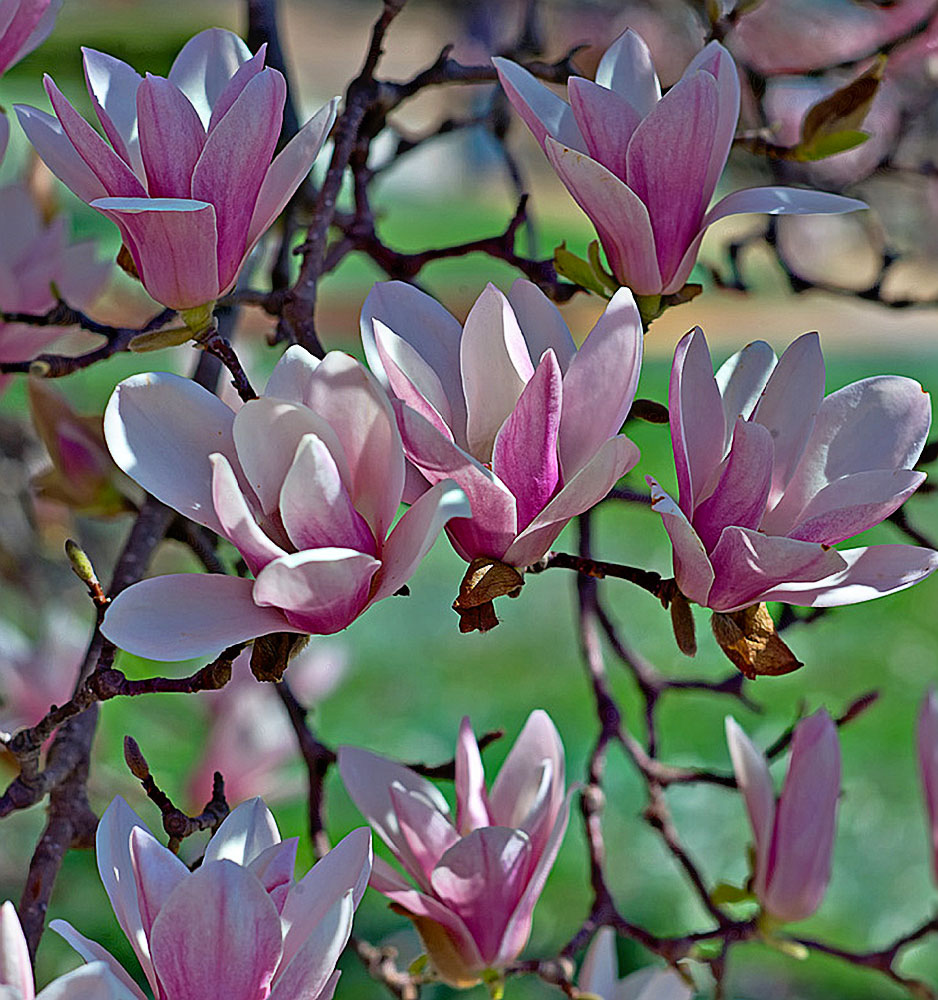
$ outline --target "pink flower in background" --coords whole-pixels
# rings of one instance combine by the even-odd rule
[[[275,632],[327,634],[343,630],[371,604],[398,591],[412,575],[449,518],[470,514],[464,494],[448,481],[440,481],[417,500],[392,528],[404,487],[404,455],[394,413],[381,386],[355,359],[336,351],[320,361],[296,345],[278,361],[263,395],[234,412],[214,395],[188,379],[165,373],[137,375],[119,384],[105,412],[105,434],[116,464],[149,492],[188,517],[220,534],[238,548],[256,579],[216,574],[175,574],[148,579],[123,591],[110,606],[101,630],[122,649],[155,659],[178,659],[206,655],[243,640]]]
[[[55,18],[64,0],[0,0],[0,75],[35,49],[46,39],[53,29]]]
[[[147,74],[145,80],[120,59],[89,49],[83,51],[88,92],[110,145],[80,116],[48,76],[44,82],[56,116],[25,106],[15,107],[24,131],[49,168],[81,199],[116,222],[144,287],[155,300],[173,309],[186,310],[206,306],[231,289],[247,256],[308,173],[335,119],[335,100],[321,109],[275,158],[287,86],[281,73],[264,66],[266,45],[254,57],[236,34],[212,28],[193,37],[178,54],[167,79]]]
[[[111,973],[106,962],[95,961],[54,980],[36,996],[34,978],[27,944],[15,908],[11,902],[5,901],[0,907],[0,995],[6,1000],[136,1000],[136,995]]]
[[[938,882],[938,696],[933,688],[926,694],[919,712],[917,734],[917,748],[921,777],[929,823],[930,844],[934,877]]]
[[[302,782],[286,773],[284,765],[297,758],[296,737],[272,685],[258,682],[249,671],[250,651],[245,651],[234,662],[231,681],[218,691],[204,693],[201,698],[209,709],[209,727],[205,749],[187,784],[190,803],[200,808],[212,795],[214,771],[224,774],[226,798],[238,802],[259,795],[269,802],[302,796]],[[318,704],[328,696],[340,682],[346,670],[348,655],[343,645],[322,640],[314,642],[290,659],[289,674],[291,689],[299,702],[307,708]]]
[[[675,970],[648,966],[620,979],[618,975],[618,962],[615,943],[617,935],[611,927],[603,926],[596,931],[585,956],[578,977],[577,984],[580,991],[597,996],[602,1000],[691,1000],[695,993]]]
[[[825,368],[817,334],[806,334],[794,342],[778,361],[769,345],[758,340],[731,357],[715,375],[704,333],[697,327],[682,339],[675,350],[669,393],[670,423],[679,492],[678,504],[649,476],[653,508],[661,515],[672,543],[676,584],[688,599],[721,612],[731,612],[766,600],[817,607],[856,603],[902,590],[923,579],[938,567],[938,552],[898,543],[835,551],[831,546],[881,522],[902,504],[924,480],[926,474],[913,470],[931,424],[930,398],[916,380],[886,375],[863,379],[824,397]]]
[[[841,780],[841,758],[836,726],[823,708],[798,723],[792,736],[790,761],[780,799],[776,800],[767,761],[731,716],[726,718],[726,734],[738,786],[743,795],[754,837],[755,859],[753,890],[766,913],[782,923],[806,919],[818,909],[830,878],[837,805]]]
[[[124,800],[116,797],[102,817],[96,836],[97,867],[119,923],[134,950],[156,1000],[203,1000],[212,996],[230,1000],[292,1000],[330,1000],[340,974],[333,969],[350,935],[354,911],[366,886],[371,867],[371,837],[363,827],[345,837],[297,883],[293,881],[297,838],[281,842],[274,818],[258,798],[235,808],[210,840],[201,865],[194,871],[155,839]],[[87,962],[104,962],[136,1000],[146,1000],[143,993],[130,976],[107,951],[62,920],[49,923]]]
[[[385,862],[376,858],[370,884],[414,922],[437,972],[450,984],[466,987],[478,981],[485,970],[502,968],[517,957],[529,938],[533,911],[560,846],[568,820],[569,798],[564,789],[564,751],[557,731],[545,711],[533,711],[505,761],[490,791],[486,789],[483,762],[468,718],[461,722],[455,761],[456,817],[452,817],[446,800],[432,783],[400,764],[356,747],[341,747],[337,758],[341,777],[351,798],[417,884],[416,888]]]
[[[568,82],[569,105],[519,65],[502,58],[493,59],[506,94],[542,146],[557,174],[594,225],[615,278],[641,296],[679,292],[693,269],[705,230],[717,220],[736,213],[838,213],[867,208],[863,202],[831,194],[785,187],[752,188],[736,191],[709,207],[729,154],[739,117],[740,97],[737,69],[728,51],[715,41],[706,46],[688,66],[681,79],[663,97],[647,45],[629,29],[610,46],[600,62],[594,82],[574,75]]]
[[[527,566],[544,555],[568,521],[601,500],[618,479],[638,463],[639,449],[619,432],[634,398],[642,357],[642,323],[630,291],[619,291],[578,350],[559,311],[534,284],[518,279],[507,297],[490,284],[478,298],[463,326],[434,299],[402,282],[376,283],[362,310],[362,337],[369,364],[399,401],[396,410],[407,457],[430,484],[450,477],[467,493],[472,509],[472,518],[452,520],[446,530],[458,553],[468,561],[483,555],[517,566]]]
[[[86,241],[72,244],[69,239],[67,218],[60,216],[47,225],[25,186],[14,184],[0,187],[0,214],[6,232],[15,233],[17,238],[0,240],[0,312],[44,313],[56,303],[52,288],[54,282],[62,297],[71,305],[81,309],[90,307],[103,291],[112,271],[112,265],[95,259],[92,242]],[[31,359],[64,333],[61,327],[42,327],[0,321],[0,361],[21,361]],[[9,383],[11,375],[0,375],[0,392]]]

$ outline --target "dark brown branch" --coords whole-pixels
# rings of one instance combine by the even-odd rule
[[[438,765],[429,765],[421,763],[410,763],[405,765],[409,770],[428,778],[442,780],[455,780],[455,758]],[[495,729],[482,734],[477,741],[480,752],[504,736],[504,729]]]

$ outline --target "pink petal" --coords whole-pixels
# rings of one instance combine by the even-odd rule
[[[563,379],[563,408],[559,436],[560,457],[564,478],[568,480],[584,467],[606,440],[618,435],[630,408],[637,388],[643,353],[643,336],[641,320],[631,292],[621,288],[614,296],[571,361]]]
[[[760,889],[764,886],[767,858],[775,822],[776,802],[772,780],[765,757],[754,745],[732,717],[727,716],[725,720],[726,737],[738,788],[743,797],[752,830],[756,855],[755,875]]]
[[[215,512],[219,522],[221,534],[236,546],[255,575],[270,562],[285,554],[284,549],[271,540],[259,526],[246,500],[228,459],[220,454],[212,454],[210,460],[213,472],[212,497]]]
[[[482,462],[489,462],[497,432],[516,404],[534,369],[521,329],[507,298],[490,283],[478,298],[467,316],[460,345],[460,363],[467,410],[467,450]]]
[[[153,922],[162,906],[176,885],[190,874],[186,865],[170,851],[156,840],[149,831],[137,826],[130,832],[130,854],[132,865],[132,874],[136,882],[137,892],[137,902],[144,934],[148,939]]]
[[[738,418],[749,419],[777,362],[775,353],[765,341],[755,341],[730,357],[716,372],[715,379],[722,398],[728,438],[733,431]],[[724,449],[728,451],[730,440],[725,440]]]
[[[687,516],[691,517],[714,473],[720,466],[724,455],[725,423],[722,400],[714,378],[711,357],[704,335],[699,326],[684,336],[675,349],[669,388],[670,427],[679,492],[680,507]]]
[[[485,963],[492,966],[502,954],[502,939],[507,925],[525,889],[532,864],[530,840],[525,833],[501,827],[484,827],[463,837],[443,855],[431,878],[434,893],[445,906],[460,916],[473,938]]]
[[[302,944],[292,959],[277,972],[273,989],[270,995],[271,1000],[296,1000],[307,997],[311,1000],[317,1000],[335,970],[336,964],[350,937],[352,926],[354,906],[350,890],[331,907]]]
[[[923,700],[918,717],[917,734],[917,753],[929,826],[932,870],[936,880],[938,880],[938,697],[932,687]]]
[[[577,123],[584,138],[588,154],[622,180],[626,181],[628,143],[643,117],[628,101],[611,90],[585,79],[573,76],[568,83],[568,93]]]
[[[618,959],[616,947],[616,933],[611,927],[601,926],[594,934],[580,967],[577,979],[578,988],[584,992],[593,994],[600,998],[617,1000],[618,978]]]
[[[108,139],[118,154],[141,180],[145,175],[139,147],[136,93],[142,81],[141,76],[125,62],[110,55],[82,46],[84,76],[97,116]]]
[[[615,39],[602,56],[596,71],[595,81],[599,86],[609,89],[628,101],[641,117],[645,117],[654,109],[661,97],[661,90],[649,49],[643,39],[632,29],[627,29]]]
[[[28,947],[15,909],[11,901],[6,901],[0,907],[0,987],[10,987],[25,1000],[34,1000],[34,982]]]
[[[167,995],[175,1000],[202,1000],[210,996],[223,996],[228,1000],[258,1000],[265,996],[281,954],[281,929],[276,909],[255,876],[230,860],[205,863],[179,884],[163,907],[153,926],[151,940],[154,966]]]
[[[674,573],[677,585],[686,598],[703,606],[707,605],[709,594],[714,581],[714,570],[705,547],[684,512],[650,475],[645,478],[651,488],[653,510],[661,515],[672,545]]]
[[[702,228],[706,228],[715,222],[730,215],[745,213],[768,214],[838,214],[867,209],[866,203],[856,199],[818,191],[786,187],[763,187],[738,190],[726,196],[709,211],[703,221]]]
[[[232,106],[243,91],[247,84],[251,80],[264,69],[267,49],[267,43],[263,43],[255,55],[240,65],[223,90],[213,102],[209,122],[203,131],[211,132]]]
[[[476,828],[489,826],[491,822],[488,809],[484,767],[478,745],[469,718],[464,716],[460,725],[455,758],[455,788],[457,800],[457,811],[456,826],[461,834],[466,834]]]
[[[560,370],[553,352],[548,350],[522,392],[514,408],[499,430],[495,439],[492,456],[492,470],[517,498],[517,528],[522,531],[546,505],[560,485],[560,476],[557,442],[562,406],[562,384]]]
[[[468,518],[471,513],[469,503],[464,493],[450,481],[442,481],[432,487],[415,501],[393,528],[381,552],[382,565],[379,584],[371,600],[377,601],[394,593],[409,580],[436,540],[444,525],[453,518]]]
[[[626,182],[647,207],[651,222],[662,280],[666,283],[679,265],[686,249],[698,232],[710,195],[705,189],[717,122],[719,95],[716,79],[708,73],[698,73],[680,80],[662,99],[636,129],[628,146]]]
[[[313,549],[331,545],[353,549],[374,556],[377,552],[375,539],[363,517],[355,509],[332,455],[322,440],[312,433],[301,438],[292,464],[283,481],[278,504],[284,527],[297,549]]]
[[[136,1000],[141,995],[139,990],[130,990],[121,980],[114,976],[109,963],[96,962],[80,967],[52,981],[38,995],[38,1000],[104,1000]]]
[[[250,60],[251,54],[244,42],[233,32],[216,27],[201,32],[188,41],[176,57],[169,73],[169,78],[189,99],[198,112],[204,124],[208,126],[212,109],[241,65]]]
[[[273,844],[255,856],[247,866],[258,879],[268,893],[280,913],[293,885],[293,875],[295,867],[298,842],[298,838],[292,837],[280,843]]]
[[[147,74],[146,80],[137,88],[137,111],[140,151],[146,172],[148,193],[152,197],[189,199],[192,194],[192,174],[206,141],[205,130],[197,113],[183,93],[171,82],[163,78]]]
[[[228,860],[242,866],[247,866],[267,850],[281,843],[279,830],[271,812],[260,798],[254,798],[237,806],[226,818],[209,842],[204,855],[204,862]]]
[[[769,601],[776,600],[800,606],[817,607],[829,607],[857,603],[885,596],[905,589],[923,580],[938,568],[938,553],[930,549],[910,545],[891,544],[841,550],[836,553],[847,565],[816,581],[780,583],[765,594],[761,599]]]
[[[431,891],[430,882],[433,870],[445,852],[460,840],[460,834],[447,817],[435,807],[433,803],[419,794],[405,789],[397,782],[390,786],[389,792],[401,835],[416,864],[412,873],[422,890]]]
[[[526,279],[519,279],[514,281],[507,295],[507,299],[520,327],[531,359],[540,359],[548,349],[554,350],[561,372],[565,375],[577,351],[577,347],[559,310],[537,285]]]
[[[80,199],[89,203],[95,199],[107,196],[108,192],[96,174],[80,156],[56,118],[37,109],[24,105],[14,105],[14,110],[26,136],[48,168]]]
[[[543,148],[547,136],[555,138],[565,145],[580,150],[585,150],[585,145],[570,106],[521,66],[505,58],[497,57],[491,59],[507,97]]]
[[[50,4],[50,0],[14,0],[6,5],[10,11],[0,34],[0,75],[40,44],[52,29],[54,17],[61,5],[62,0]]]
[[[626,436],[620,435],[605,442],[590,461],[575,475],[517,537],[503,557],[505,562],[518,567],[530,565],[544,555],[569,520],[593,506],[606,496],[616,481],[636,465],[640,457],[638,449]]]
[[[820,904],[830,878],[837,805],[841,781],[840,751],[836,728],[828,713],[822,709],[800,722],[795,728],[789,767],[777,810],[774,834],[767,862],[766,886],[761,901],[768,912],[784,921],[802,920],[811,915]]]
[[[247,251],[248,253],[281,213],[288,202],[308,174],[335,121],[338,98],[333,98],[309,120],[274,159],[266,173],[258,193],[247,235]]]
[[[259,574],[254,585],[253,599],[259,606],[281,609],[294,630],[322,635],[335,633],[347,627],[367,606],[372,578],[380,565],[379,561],[361,552],[339,547],[325,547],[287,554],[268,564]]]
[[[51,920],[48,926],[72,947],[86,963],[104,963],[110,974],[124,986],[133,1000],[146,1000],[145,994],[115,958],[99,944],[85,937],[64,920]]]
[[[119,467],[146,490],[184,515],[216,531],[222,530],[213,507],[211,453],[221,453],[233,462],[237,461],[232,434],[233,412],[214,395],[190,380],[168,373],[151,373],[133,376],[119,384],[112,395],[104,414],[104,432],[112,456]]]
[[[697,506],[693,518],[694,528],[707,550],[711,552],[719,540],[725,526],[734,525],[753,529],[758,528],[764,512],[773,473],[773,437],[765,426],[737,419],[731,449],[717,485],[709,497]]]
[[[137,655],[156,660],[181,660],[215,654],[227,646],[262,635],[283,631],[302,632],[303,628],[293,626],[278,608],[257,605],[252,595],[255,581],[222,575],[172,574],[144,580],[121,592],[109,607],[101,630],[115,645]]]
[[[10,131],[10,123],[5,113],[0,114],[0,161],[4,157],[8,146]]]
[[[804,334],[791,344],[779,360],[768,381],[752,416],[752,420],[768,429],[774,442],[775,454],[769,503],[773,508],[785,489],[804,451],[824,395],[825,367],[817,333]],[[792,406],[792,399],[798,400],[798,406]]]
[[[614,275],[637,294],[658,294],[662,289],[662,277],[657,261],[653,231],[648,209],[638,195],[602,165],[584,154],[547,138],[545,148],[549,161],[570,193],[594,224]]]
[[[312,374],[321,362],[300,345],[291,345],[283,354],[277,362],[267,382],[263,395],[269,398],[274,398],[305,405]]]
[[[169,308],[180,310],[195,308],[213,303],[220,294],[216,249],[216,216],[213,206],[202,201],[179,199],[104,198],[93,201],[91,205],[118,225],[132,255],[142,283],[153,299]]]
[[[695,992],[677,972],[669,968],[646,967],[630,974],[621,980],[620,991],[615,1000],[693,1000]]]
[[[767,595],[789,581],[815,583],[833,574],[838,574],[844,567],[843,555],[828,546],[781,537],[770,536],[745,528],[733,526],[725,528],[720,540],[709,556],[716,576],[706,604],[714,610],[727,612],[740,609],[758,601],[774,599]]]

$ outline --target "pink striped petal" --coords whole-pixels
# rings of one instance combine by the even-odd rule
[[[101,963],[107,968],[108,972],[126,988],[128,996],[134,1000],[148,1000],[138,985],[114,957],[100,945],[82,935],[65,920],[51,920],[48,926],[68,943],[86,963]]]
[[[192,175],[206,141],[205,130],[197,113],[183,93],[171,81],[147,73],[146,79],[137,89],[137,115],[140,151],[146,173],[148,193],[153,198],[190,198],[192,191]]]
[[[460,834],[447,817],[442,813],[427,799],[419,794],[406,790],[396,782],[390,786],[389,793],[401,835],[415,862],[412,874],[422,889],[429,892],[433,870],[445,852],[460,840]]]
[[[5,112],[0,115],[0,161],[4,157],[8,146],[10,131],[10,124]]]
[[[155,839],[151,833],[138,825],[130,831],[130,855],[132,866],[132,877],[136,880],[137,902],[144,934],[149,939],[151,928],[158,913],[175,887],[190,874],[189,869],[180,859]]]
[[[351,890],[330,908],[308,936],[289,963],[277,972],[269,1000],[295,1000],[308,997],[312,1000],[320,1000],[321,994],[334,973],[336,964],[351,935],[354,907]]]
[[[241,866],[247,866],[269,849],[281,843],[280,833],[274,818],[262,799],[255,797],[237,806],[226,818],[209,842],[204,855],[204,862],[226,860],[232,861]]]
[[[661,98],[660,86],[648,46],[635,31],[628,29],[613,41],[604,53],[597,68],[595,81],[599,86],[609,89],[628,101],[641,117],[647,116],[655,107]]]
[[[752,830],[756,855],[755,871],[757,884],[760,888],[764,887],[766,864],[775,822],[776,802],[771,775],[764,755],[754,745],[732,717],[727,716],[725,720],[725,732],[738,788],[743,797]]]
[[[280,843],[273,844],[254,857],[247,866],[258,879],[268,893],[278,912],[282,911],[293,884],[293,877],[296,861],[298,838],[292,837]]]
[[[577,352],[577,348],[569,329],[559,310],[537,285],[526,279],[515,279],[507,295],[507,299],[516,318],[527,346],[529,355],[532,360],[540,359],[548,349],[553,350],[561,371],[565,375]]]
[[[929,827],[929,838],[933,876],[938,882],[938,697],[933,686],[923,699],[918,718],[916,740],[918,760]]]
[[[455,787],[457,802],[457,812],[456,825],[460,834],[464,835],[479,827],[489,826],[491,822],[488,809],[484,767],[478,745],[469,718],[464,716],[460,724],[455,759]]]
[[[553,137],[565,145],[584,151],[586,147],[570,106],[521,66],[505,58],[496,57],[491,60],[507,97],[543,148],[547,137]]]
[[[571,77],[568,83],[568,94],[577,123],[585,141],[588,154],[622,180],[626,181],[628,144],[642,119],[641,115],[628,101],[611,90],[579,77]]]
[[[5,5],[6,10],[0,9],[0,16],[5,21],[0,32],[0,75],[39,45],[52,30],[55,15],[61,6],[62,0],[9,0]]]
[[[687,517],[678,505],[650,475],[645,478],[651,489],[652,509],[661,516],[672,545],[674,574],[677,585],[686,598],[703,606],[707,605],[709,594],[714,581],[714,570],[705,547]]]
[[[771,347],[763,341],[754,341],[731,357],[716,371],[715,380],[722,397],[726,427],[726,439],[723,450],[729,450],[730,438],[738,418],[749,419],[777,362],[775,354]]]
[[[198,112],[205,126],[209,123],[212,109],[223,93],[240,66],[251,59],[251,54],[245,43],[233,32],[218,28],[212,28],[201,32],[189,40],[175,58],[169,73],[169,78],[189,99]]]
[[[213,473],[212,488],[212,499],[221,534],[237,548],[247,563],[252,573],[257,574],[270,562],[285,554],[284,550],[261,529],[246,500],[228,459],[222,454],[212,454],[210,458]]]
[[[35,994],[32,968],[27,944],[15,909],[11,901],[5,901],[0,907],[0,987],[12,987],[14,996],[18,994],[25,1000],[33,1000]]]
[[[225,87],[212,104],[211,115],[209,122],[204,131],[211,132],[232,106],[243,91],[249,81],[264,69],[267,49],[267,43],[263,43],[255,54],[245,62],[240,65]]]
[[[252,595],[254,584],[251,580],[221,575],[173,574],[146,579],[121,592],[109,607],[100,631],[120,648],[147,658],[161,661],[186,659],[215,654],[229,645],[274,632],[303,632],[307,629],[293,626],[278,608],[262,606],[256,603]]]
[[[118,154],[136,175],[142,180],[145,176],[139,145],[137,121],[137,90],[142,82],[141,76],[125,62],[110,55],[82,46],[83,66],[86,85],[100,123],[108,139]]]

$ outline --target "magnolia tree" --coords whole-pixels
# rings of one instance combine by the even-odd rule
[[[914,173],[921,164],[938,19],[928,3],[806,8],[788,0],[703,4],[636,13],[654,48],[630,27],[591,62],[587,51],[544,62],[536,3],[526,5],[523,31],[490,62],[460,63],[448,50],[408,80],[381,74],[384,39],[404,0],[384,0],[361,69],[343,93],[301,124],[285,73],[274,2],[250,0],[247,38],[210,26],[184,44],[166,77],[145,74],[108,53],[83,49],[87,100],[43,80],[52,113],[24,104],[0,119],[2,148],[18,126],[49,171],[120,233],[119,264],[158,305],[150,322],[114,327],[93,317],[110,268],[67,237],[68,223],[36,182],[0,188],[0,369],[4,385],[26,378],[32,423],[53,464],[32,481],[33,526],[131,514],[132,526],[107,574],[71,539],[57,572],[75,571],[88,590],[96,628],[84,654],[67,646],[61,620],[40,648],[3,624],[0,819],[46,806],[45,826],[34,848],[4,832],[4,851],[21,859],[22,897],[0,907],[0,995],[33,1000],[35,959],[65,854],[94,846],[100,879],[139,964],[128,968],[79,924],[48,921],[85,964],[43,986],[42,997],[327,1000],[339,989],[336,965],[348,945],[381,990],[412,1000],[428,985],[485,986],[496,999],[523,975],[574,998],[666,1000],[730,996],[733,949],[757,940],[795,960],[819,952],[919,998],[938,998],[938,986],[907,971],[907,949],[938,932],[938,919],[895,914],[903,933],[864,952],[790,928],[819,910],[832,872],[842,776],[839,730],[875,701],[847,690],[834,706],[811,704],[765,748],[729,714],[724,728],[731,771],[661,759],[657,707],[663,693],[687,689],[749,709],[802,664],[781,634],[836,607],[876,600],[923,582],[938,566],[938,553],[904,513],[934,455],[929,394],[912,378],[877,372],[828,394],[819,336],[795,336],[779,356],[762,340],[743,345],[715,370],[705,331],[695,326],[676,344],[666,399],[636,398],[645,345],[662,313],[679,306],[691,328],[696,299],[720,284],[747,291],[741,253],[766,238],[794,291],[817,288],[907,305],[888,288],[903,245],[856,194],[873,171]],[[347,649],[309,638],[346,631],[353,650],[359,616],[420,586],[423,558],[443,533],[467,568],[452,584],[453,633],[488,632],[516,607],[503,599],[540,600],[528,576],[560,568],[576,573],[576,622],[596,717],[585,774],[569,776],[562,735],[529,686],[529,715],[492,782],[482,752],[501,733],[475,737],[466,703],[448,763],[406,765],[371,747],[325,745],[307,714],[343,673]],[[520,178],[504,136],[528,129],[598,237],[581,258],[561,244],[549,258],[522,255],[515,238],[528,221],[526,195],[503,234],[411,253],[393,248],[379,234],[370,200],[373,178],[439,133],[487,128]],[[645,818],[685,878],[698,919],[663,935],[636,920],[611,889],[610,870],[637,859],[602,836],[607,813],[635,807],[604,798],[607,756],[617,746],[645,788]],[[145,710],[124,745],[129,777],[98,769],[93,753],[101,702],[159,693],[207,694],[206,733],[192,733],[189,803],[174,804],[141,749],[150,740]],[[641,587],[660,601],[681,654],[696,654],[695,622],[708,618],[730,672],[718,681],[664,673],[633,651],[607,610],[607,588]],[[693,855],[672,816],[667,791],[675,785],[736,792],[752,827],[746,879],[734,886]],[[349,254],[365,255],[385,273],[361,303],[361,361],[320,343],[316,309],[320,286]],[[556,953],[521,956],[573,813],[581,820],[589,871]],[[429,262],[476,252],[507,262],[519,273],[511,287],[484,286],[463,321],[414,283]],[[647,525],[672,547],[673,575],[606,560],[590,529],[595,509],[650,507]],[[487,85],[488,111],[394,143],[396,110],[418,94],[448,83]],[[40,44],[52,29],[61,0],[0,2],[0,71]],[[938,698],[909,671],[923,700],[915,735],[936,874],[938,870]],[[420,939],[419,959],[352,934],[355,910],[369,886]],[[272,373],[258,393],[231,340],[238,312],[253,306],[269,316]],[[201,352],[192,377],[145,371],[112,385],[109,358],[187,344]],[[863,232],[883,258],[868,285],[831,283],[822,259]],[[297,838],[283,839],[259,792],[274,800],[305,793],[314,865],[296,876]],[[103,414],[77,414],[49,382],[95,364],[113,389]],[[697,262],[708,227],[738,213],[768,217],[717,266]],[[645,460],[627,432],[638,419],[669,426],[677,490],[665,491],[670,469]],[[334,766],[363,824],[335,843],[322,792]],[[204,660],[191,675],[131,677],[114,664],[119,649],[151,661]],[[606,676],[607,648],[634,678],[645,718],[637,731]],[[186,545],[205,572],[146,574],[164,537]],[[137,781],[159,811],[165,845],[124,800]],[[663,88],[651,53],[668,34],[686,57]],[[66,326],[101,338],[85,354],[46,352]],[[732,149],[772,183],[740,188],[725,171]],[[571,327],[559,307],[575,296],[597,302],[591,329]],[[849,545],[849,540],[890,519],[909,543]],[[639,945],[641,970],[619,979],[617,938]],[[7,554],[28,588],[31,528]],[[285,769],[291,755],[306,764],[302,789]],[[421,657],[421,621],[407,623],[414,658]],[[643,863],[643,891],[654,895],[660,872]],[[769,765],[789,758],[779,793]],[[372,829],[397,863],[372,854]],[[568,525],[576,552],[555,548]]]

